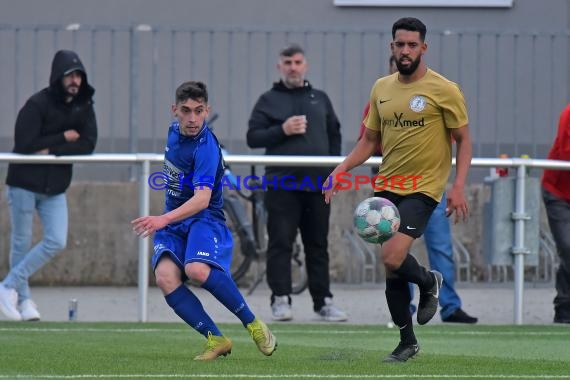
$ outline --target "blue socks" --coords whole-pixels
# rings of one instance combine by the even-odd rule
[[[165,296],[165,299],[168,305],[174,310],[176,314],[190,326],[207,338],[209,331],[212,335],[221,336],[222,334],[216,325],[206,312],[198,298],[183,284],[171,293]]]
[[[181,319],[205,337],[207,337],[209,331],[212,335],[221,336],[222,334],[214,322],[205,311],[199,299],[183,284],[165,297],[167,303]],[[240,319],[244,327],[255,319],[254,315],[251,311],[233,280],[223,271],[212,267],[208,280],[201,286],[210,292],[215,298]]]
[[[233,279],[225,272],[216,268],[212,267],[210,274],[207,279],[202,285],[203,288],[207,290],[221,303],[229,310],[238,317],[244,326],[245,327],[256,318],[249,308]]]

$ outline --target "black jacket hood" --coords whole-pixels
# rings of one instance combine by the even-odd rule
[[[56,96],[63,99],[65,96],[61,81],[64,76],[74,71],[80,71],[82,76],[82,83],[78,95],[76,96],[76,100],[84,100],[92,97],[94,93],[94,89],[89,85],[86,72],[84,66],[79,57],[74,51],[66,50],[60,50],[55,54],[52,63],[50,78],[50,92],[54,93]]]

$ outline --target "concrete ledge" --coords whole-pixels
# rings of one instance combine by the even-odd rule
[[[67,248],[31,278],[33,285],[59,285],[134,286],[137,282],[137,237],[132,233],[130,221],[138,216],[138,183],[119,182],[74,182],[68,192],[69,219],[70,225]],[[347,282],[347,273],[354,260],[346,241],[343,237],[343,230],[352,230],[352,216],[354,208],[358,202],[372,194],[371,190],[367,189],[345,191],[338,194],[333,201],[330,233],[331,279],[335,282]],[[485,199],[484,188],[480,185],[472,185],[468,192],[471,216],[467,223],[452,226],[454,233],[467,248],[471,254],[472,272],[475,277],[483,280],[485,267],[481,255],[482,206]],[[0,185],[0,273],[0,279],[4,277],[8,271],[10,230],[9,211],[6,202],[6,186]],[[151,213],[161,213],[163,208],[163,193],[159,191],[151,191]],[[425,249],[421,238],[415,245],[413,251],[421,262],[426,262]],[[36,217],[34,232],[35,243],[40,237],[40,224]],[[382,268],[377,268],[377,281],[381,281],[383,277]]]

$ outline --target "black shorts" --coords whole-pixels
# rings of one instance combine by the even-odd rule
[[[415,239],[420,237],[423,233],[432,213],[439,203],[423,193],[414,193],[407,195],[401,195],[393,193],[389,191],[374,192],[374,197],[381,197],[389,200],[396,205],[399,211],[401,223],[398,231]]]

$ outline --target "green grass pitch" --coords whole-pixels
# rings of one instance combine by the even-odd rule
[[[0,322],[0,379],[266,379],[397,379],[420,378],[447,379],[570,379],[570,326],[476,326],[440,325],[416,327],[416,333],[422,349],[417,357],[404,364],[385,364],[380,361],[398,344],[398,331],[384,326],[367,326],[344,324],[269,324],[278,339],[279,347],[272,357],[265,357],[258,351],[245,329],[240,324],[221,324],[222,332],[234,341],[232,355],[209,362],[196,362],[191,359],[202,350],[205,339],[184,325],[175,323],[24,323]]]

